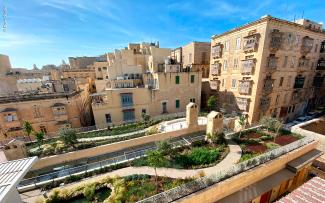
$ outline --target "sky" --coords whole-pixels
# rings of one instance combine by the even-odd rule
[[[9,55],[13,68],[32,68],[35,63],[39,68],[46,64],[54,64],[59,65],[63,59],[67,61],[68,56],[95,56],[125,47],[131,42],[152,42],[159,41],[161,47],[174,48],[184,45],[192,41],[210,41],[212,34],[217,34],[258,19],[262,16],[267,14],[292,21],[294,17],[299,18],[303,17],[319,22],[325,22],[325,7],[324,0],[248,0],[150,0],[0,0],[0,9],[5,5],[7,9],[7,32],[0,31],[0,54]],[[3,16],[0,17],[0,25],[3,26]]]

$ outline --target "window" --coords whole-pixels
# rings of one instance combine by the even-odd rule
[[[41,116],[40,110],[39,106],[35,105],[32,107],[32,110],[34,118],[40,118]]]
[[[238,69],[238,58],[235,58],[234,60],[234,64],[233,68],[234,70]]]
[[[125,93],[121,94],[121,99],[122,107],[132,106],[133,104],[133,100],[132,95],[133,97],[132,93]]]
[[[123,111],[123,121],[133,121],[135,118],[134,109],[131,109]]]
[[[162,113],[167,113],[167,102],[162,102]]]
[[[6,117],[6,121],[9,122],[15,121],[14,120],[14,118],[12,114],[8,114],[4,117]]]
[[[106,123],[111,123],[112,122],[111,117],[111,115],[109,114],[105,114]]]
[[[175,76],[175,84],[180,84],[180,76]]]
[[[104,67],[101,69],[106,70],[107,70],[107,67]]]
[[[99,66],[98,71],[101,72],[101,68]]]
[[[285,56],[283,66],[285,69],[287,67],[288,57],[289,56]]]
[[[228,67],[227,60],[224,60],[223,69],[225,71],[226,71]]]
[[[304,84],[305,78],[299,75],[299,76],[296,77],[295,80],[294,88],[303,88]]]
[[[222,87],[224,87],[225,83],[225,79],[222,79],[222,85],[221,83]]]
[[[296,57],[294,55],[291,59],[290,67],[293,68],[295,67],[295,63]]]
[[[106,79],[108,79],[108,76],[106,76]]]
[[[281,76],[279,86],[280,88],[283,84],[283,82],[284,78],[282,77]]]
[[[239,36],[236,40],[236,49],[240,49],[241,47],[241,39]]]
[[[229,41],[226,41],[225,44],[225,51],[229,51]]]
[[[232,88],[236,88],[236,84],[237,80],[236,79],[232,79]]]
[[[195,79],[195,75],[191,75],[191,83],[194,83]]]
[[[176,108],[180,108],[180,100],[178,99],[176,100],[175,101],[175,106]]]
[[[47,130],[45,126],[40,126],[40,131],[46,134],[47,132]]]
[[[142,114],[146,114],[147,113],[146,109],[142,109],[141,113],[142,111]]]
[[[195,102],[195,98],[190,98],[190,102],[196,103]]]

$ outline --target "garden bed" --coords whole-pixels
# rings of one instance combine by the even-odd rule
[[[189,146],[185,146],[177,148],[178,149],[173,149],[166,153],[164,153],[165,162],[160,167],[170,168],[185,169],[196,169],[210,167],[215,165],[225,158],[229,152],[229,149],[227,145],[223,143],[221,144],[211,143],[204,141],[196,141]],[[144,157],[139,159],[132,162],[131,164],[136,167],[145,166],[149,165],[147,158],[148,157]]]
[[[242,150],[242,156],[240,161],[244,161],[266,152],[277,148],[291,143],[303,137],[284,130],[281,130],[277,133],[273,131],[259,128],[260,129],[252,129],[247,131],[241,132],[239,137],[239,133],[235,134],[233,140],[238,144],[239,144]]]
[[[117,177],[113,178],[107,177],[100,180],[89,183],[84,184],[86,185],[81,185],[68,189],[62,188],[64,189],[59,188],[53,189],[49,194],[47,200],[43,199],[38,201],[39,202],[49,203],[60,202],[86,203],[91,202],[136,202],[143,199],[178,186],[191,181],[194,180],[190,178],[186,179],[173,179],[166,177],[157,177],[157,185],[156,182],[156,177],[147,175],[131,175],[124,177]]]

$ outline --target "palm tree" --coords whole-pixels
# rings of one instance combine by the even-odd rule
[[[31,140],[30,134],[33,132],[33,128],[30,122],[28,121],[24,121],[23,124],[23,128],[26,133],[28,135],[30,142]]]
[[[39,148],[40,149],[41,149],[41,145],[43,142],[45,133],[42,131],[38,131],[40,132],[34,132],[34,137],[35,135]]]
[[[157,167],[161,167],[165,164],[166,160],[162,153],[160,151],[156,150],[152,151],[148,151],[147,154],[147,162],[149,166],[154,168],[155,172],[156,191],[158,194],[158,181],[157,170],[156,172]]]

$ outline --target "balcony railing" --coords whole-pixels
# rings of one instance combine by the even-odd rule
[[[236,98],[237,102],[237,107],[238,105],[239,110],[244,111],[248,111],[248,109],[249,99],[247,98]]]
[[[268,57],[267,60],[267,66],[266,64],[267,70],[271,70],[272,71],[276,70],[277,66],[277,63],[278,59],[279,58],[275,57],[271,56],[273,57]]]
[[[238,90],[240,94],[250,94],[251,92],[252,85],[252,81],[248,80],[244,80],[240,81],[240,83],[238,88],[240,88]]]
[[[305,55],[311,52],[312,48],[313,48],[314,40],[314,39],[307,36],[303,38],[301,47],[301,51],[303,55]]]
[[[270,35],[271,35],[270,47],[271,51],[276,51],[281,48],[282,44],[283,33],[278,31],[279,30],[273,30]]]
[[[265,94],[270,94],[273,90],[274,80],[272,79],[266,79],[264,83],[264,85],[263,89]]]
[[[215,63],[217,64],[211,64],[211,66],[210,71],[211,75],[220,75],[221,71],[221,67],[220,63]]]
[[[323,59],[319,59],[317,64],[317,68],[315,69],[320,70],[325,70],[325,60]]]
[[[259,35],[257,34],[252,34],[254,35],[250,35],[244,38],[244,42],[243,49],[245,52],[252,52],[257,51],[258,47],[259,39]]]
[[[211,50],[211,54],[213,58],[221,58],[222,56],[222,44],[217,44],[217,45],[212,47]]]
[[[252,74],[255,67],[256,61],[255,59],[250,59],[246,60],[243,60],[242,62],[242,66],[241,73],[244,74]]]
[[[220,86],[220,81],[218,80],[212,80],[208,83],[210,83],[210,88],[213,90],[218,90]]]

